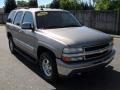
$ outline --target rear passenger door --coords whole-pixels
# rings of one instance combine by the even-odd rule
[[[13,38],[15,45],[19,47],[19,48],[23,47],[21,45],[21,39],[20,41],[21,38],[20,33],[21,29],[20,25],[21,27],[21,23],[23,16],[23,11],[18,11],[16,14],[15,18],[13,22],[13,27],[12,25],[13,29],[12,27],[13,31]]]
[[[35,33],[30,29],[31,30],[27,29],[21,29],[21,32],[19,32],[20,34],[21,39],[20,37],[20,39],[23,45],[22,44],[22,48],[26,53],[27,51],[27,54],[34,56],[35,55],[34,51],[35,39]],[[34,22],[32,13],[28,11],[26,11],[23,18],[22,23],[31,23],[34,28]]]
[[[8,32],[10,32],[14,38],[14,29],[13,24],[14,18],[16,14],[16,11],[11,11],[11,12],[8,17],[6,24],[7,33]]]

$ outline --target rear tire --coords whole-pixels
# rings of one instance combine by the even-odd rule
[[[12,37],[10,37],[9,40],[9,48],[12,54],[16,53],[15,52],[15,47]]]
[[[56,64],[55,57],[49,52],[45,52],[40,55],[39,64],[40,69],[42,77],[46,80],[51,82],[55,82],[59,79],[58,78],[57,65]]]

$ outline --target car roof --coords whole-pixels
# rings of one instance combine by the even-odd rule
[[[45,8],[24,8],[22,9],[17,9],[14,11],[29,11],[35,13],[35,12],[44,11],[61,11],[68,12],[68,11],[61,9],[57,9]]]

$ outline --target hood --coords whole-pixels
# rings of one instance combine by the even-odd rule
[[[70,46],[72,45],[73,46],[77,46],[81,45],[84,46],[82,45],[86,46],[90,45],[94,45],[102,43],[106,43],[112,41],[112,37],[109,35],[99,31],[83,26],[84,27],[74,27],[64,28],[50,29],[42,30],[45,35],[48,35],[46,36],[53,38],[58,40],[56,41],[61,41],[65,43]]]

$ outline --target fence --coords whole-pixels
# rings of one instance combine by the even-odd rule
[[[120,35],[120,12],[118,11],[71,11],[77,18],[80,22],[81,23],[86,26],[100,30],[106,33],[115,34]]]
[[[77,18],[81,23],[82,24],[86,26],[100,30],[106,33],[115,34],[120,35],[120,12],[118,11],[91,11],[81,10],[79,11],[71,11]],[[0,14],[0,23],[5,23],[7,18],[8,14]]]
[[[8,16],[8,14],[2,14],[4,13],[0,14],[0,24],[5,24]]]

